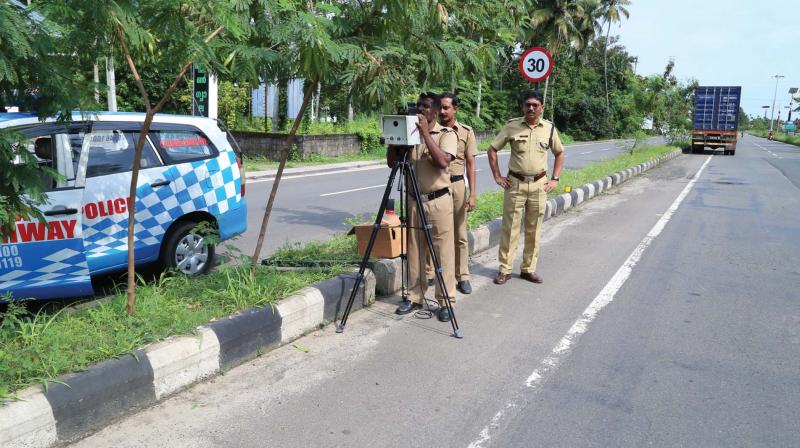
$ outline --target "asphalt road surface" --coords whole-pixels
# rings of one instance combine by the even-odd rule
[[[456,311],[465,339],[451,338],[449,324],[392,314],[398,298],[387,299],[351,316],[345,333],[337,336],[331,326],[297,340],[308,352],[287,345],[130,417],[74,445],[78,447],[481,447],[800,446],[797,418],[800,413],[800,263],[800,221],[800,148],[748,136],[740,143],[735,157],[687,153],[545,224],[539,269],[546,282],[537,286],[515,277],[503,287],[490,284],[497,267],[495,249],[473,258],[473,295],[459,296]]]
[[[389,168],[383,164],[352,169],[283,176],[267,231],[266,242],[261,256],[268,256],[278,247],[288,242],[305,242],[315,240],[325,240],[336,233],[346,232],[351,228],[343,223],[357,215],[364,222],[377,212],[390,172]],[[273,181],[272,177],[263,179],[247,180],[248,217],[248,231],[231,243],[244,254],[252,255]],[[576,169],[590,163],[615,157],[625,151],[628,141],[589,142],[567,145],[565,168]],[[486,155],[482,154],[477,157],[477,183],[479,192],[500,190],[493,180]],[[510,152],[506,150],[499,152],[501,170],[505,173]],[[553,162],[550,154],[550,171]]]

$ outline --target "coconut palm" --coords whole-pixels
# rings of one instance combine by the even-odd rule
[[[554,59],[563,45],[582,48],[591,36],[587,36],[587,13],[596,10],[597,0],[541,0],[530,18],[526,32],[526,42],[531,44],[535,41],[545,41],[550,48]],[[544,99],[546,102],[549,82],[549,78],[545,81]],[[594,29],[593,24],[589,28]]]
[[[621,23],[622,17],[629,18],[629,10],[625,7],[630,5],[630,0],[601,0],[601,14],[606,24],[606,35],[604,45],[604,75],[606,99],[607,116],[610,109],[608,81],[608,65],[607,60],[608,46],[610,34],[610,27],[612,23]]]

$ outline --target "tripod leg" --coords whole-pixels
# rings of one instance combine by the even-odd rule
[[[387,202],[391,193],[393,182],[403,162],[398,162],[392,168],[383,197],[381,201],[380,205],[364,255],[360,264],[358,274],[343,314],[342,318],[336,328],[336,333],[342,333],[351,310],[360,285],[364,277],[364,273],[368,263],[384,214]]]
[[[434,247],[429,225],[419,190],[416,175],[413,167],[409,166],[408,175],[410,179],[409,186],[412,190],[413,196],[417,206],[418,212],[425,236],[429,252],[432,260],[437,281],[444,296],[445,305],[450,313],[453,331],[456,338],[462,338],[463,336],[457,322],[453,307],[445,284],[440,262]]]

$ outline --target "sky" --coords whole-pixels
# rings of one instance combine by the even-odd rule
[[[683,82],[695,78],[701,85],[742,86],[742,106],[748,115],[764,116],[762,106],[769,105],[766,116],[770,116],[776,84],[775,75],[785,75],[777,84],[775,117],[780,109],[782,119],[786,118],[790,87],[800,87],[800,0],[670,0],[631,0],[629,7],[630,17],[619,26],[612,26],[611,34],[620,35],[620,42],[632,56],[638,56],[636,71],[639,75],[662,74],[670,58],[675,60],[674,74]]]

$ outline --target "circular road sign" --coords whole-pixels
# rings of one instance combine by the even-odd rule
[[[548,78],[552,71],[553,65],[553,60],[549,51],[540,47],[534,47],[526,50],[520,59],[519,64],[520,72],[524,78],[531,82],[541,82]]]

